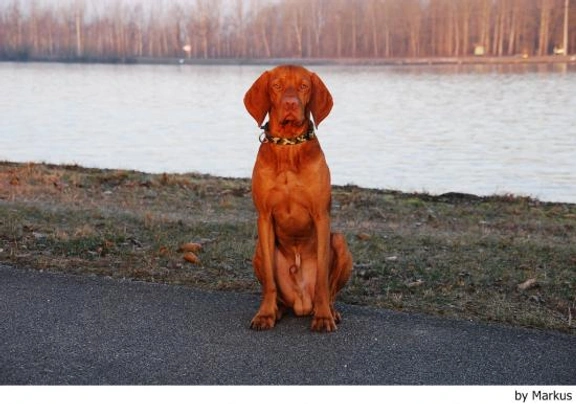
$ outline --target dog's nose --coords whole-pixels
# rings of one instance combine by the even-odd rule
[[[295,110],[299,105],[299,101],[297,97],[286,97],[284,100],[284,107],[288,110]]]

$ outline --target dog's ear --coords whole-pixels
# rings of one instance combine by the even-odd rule
[[[327,117],[331,110],[333,105],[332,96],[323,82],[314,72],[311,76],[312,85],[312,89],[310,101],[310,112],[312,113],[316,127]]]
[[[266,71],[257,79],[246,93],[244,99],[244,104],[247,110],[254,119],[255,119],[259,126],[261,126],[267,114],[271,108],[271,104],[268,90],[269,72]]]

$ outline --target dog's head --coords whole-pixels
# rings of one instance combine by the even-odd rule
[[[324,120],[329,113],[333,105],[331,94],[322,81],[316,74],[300,66],[285,65],[277,67],[269,71],[264,72],[253,84],[244,97],[244,103],[248,111],[258,124],[262,125],[266,115],[270,114],[270,121],[278,125],[299,127],[307,124],[311,113],[316,127]]]

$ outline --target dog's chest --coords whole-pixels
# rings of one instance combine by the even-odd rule
[[[284,209],[289,211],[297,205],[305,204],[309,199],[309,192],[304,181],[298,173],[288,170],[278,173],[276,180],[272,183],[268,193],[267,202],[274,212],[281,207]]]
[[[308,237],[313,234],[313,222],[311,214],[311,195],[309,190],[301,180],[296,173],[288,172],[280,173],[275,184],[270,190],[266,202],[274,219],[275,229],[277,237],[282,237],[282,235],[289,237]]]

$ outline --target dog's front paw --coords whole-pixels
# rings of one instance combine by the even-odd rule
[[[279,319],[279,313],[277,310],[270,313],[264,311],[264,313],[260,311],[255,315],[251,322],[250,328],[258,331],[263,330],[267,330],[273,328],[277,319]]]

